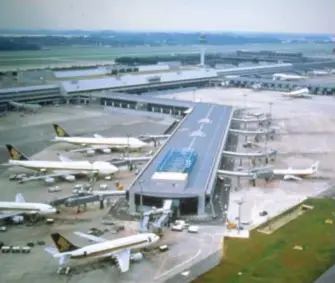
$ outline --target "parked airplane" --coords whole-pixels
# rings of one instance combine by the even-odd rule
[[[294,98],[312,98],[313,96],[309,94],[309,89],[307,88],[303,88],[289,92],[283,93],[283,96]]]
[[[272,75],[273,80],[288,80],[286,81],[293,80],[300,80],[309,78],[305,76],[304,76],[289,74],[288,74],[277,73]]]
[[[112,148],[117,149],[139,149],[150,146],[149,144],[144,142],[137,138],[129,137],[115,137],[107,138],[97,134],[94,134],[94,137],[75,137],[71,136],[61,127],[57,124],[53,124],[54,129],[56,133],[56,137],[51,141],[58,142],[64,142],[72,144],[76,144],[84,146],[84,148],[74,149],[69,152],[81,152],[85,151],[90,155],[94,154],[96,150],[101,151],[105,153],[110,153]]]
[[[145,248],[151,246],[159,240],[159,236],[152,233],[144,233],[125,237],[113,240],[109,240],[80,232],[73,232],[78,236],[83,237],[96,243],[81,247],[81,248],[73,244],[58,233],[53,233],[51,236],[57,248],[45,248],[45,251],[54,256],[54,258],[59,259],[59,264],[62,265],[66,264],[69,259],[88,259],[93,258],[108,257],[116,260],[118,266],[123,273],[129,270],[129,265],[130,261],[139,261],[144,257],[140,252],[131,254],[131,250]]]
[[[262,84],[260,83],[256,83],[251,86],[252,90],[257,91],[261,90],[262,88]]]
[[[331,71],[319,70],[314,70],[308,73],[315,76],[324,76],[332,74],[332,73]]]
[[[319,161],[316,161],[310,168],[304,169],[293,169],[290,167],[287,169],[274,169],[273,171],[273,175],[276,177],[283,177],[284,180],[295,180],[299,181],[303,179],[302,178],[311,176],[317,173],[319,165]]]
[[[38,214],[41,215],[46,215],[56,213],[56,209],[50,205],[46,204],[40,203],[25,202],[24,198],[21,193],[17,194],[15,198],[15,202],[0,202],[0,219],[4,219],[11,218],[16,222],[19,222],[23,220],[21,215],[23,214],[34,215]]]
[[[13,101],[9,101],[9,104],[15,108],[19,110],[26,110],[34,112],[38,111],[41,107],[41,105],[37,104],[20,103],[18,102]]]
[[[7,165],[14,166],[18,166],[43,172],[47,172],[51,174],[45,174],[38,176],[28,177],[23,179],[22,178],[20,182],[43,179],[48,183],[52,183],[55,181],[54,177],[61,177],[70,182],[76,181],[75,175],[83,175],[96,174],[102,176],[108,176],[112,175],[118,171],[118,168],[108,162],[97,161],[92,163],[88,161],[73,161],[58,154],[59,161],[43,161],[31,160],[25,155],[18,150],[13,146],[9,144],[6,145],[10,158]]]

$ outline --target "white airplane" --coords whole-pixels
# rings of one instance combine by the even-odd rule
[[[296,80],[300,80],[309,78],[305,76],[304,76],[289,74],[288,74],[277,73],[272,75],[273,80],[285,80],[287,81],[294,80],[292,81]]]
[[[283,96],[294,98],[312,98],[313,96],[309,94],[309,89],[307,88],[303,88],[289,92],[283,93]]]
[[[262,88],[262,84],[260,83],[256,83],[252,85],[251,88],[252,90],[257,91],[261,90]]]
[[[58,233],[50,234],[57,248],[45,248],[45,251],[54,256],[54,258],[59,259],[59,265],[65,265],[69,259],[85,259],[107,257],[116,260],[118,266],[123,273],[129,270],[130,261],[140,261],[144,256],[139,252],[131,254],[132,250],[136,249],[136,250],[148,247],[154,244],[159,240],[159,236],[152,233],[144,233],[125,237],[113,240],[109,240],[80,232],[73,232],[78,236],[83,237],[96,243],[81,247],[81,248],[73,244]]]
[[[54,177],[61,177],[70,182],[76,181],[75,175],[83,175],[96,174],[100,176],[109,177],[119,171],[117,167],[108,162],[96,161],[92,163],[88,161],[74,161],[58,154],[59,161],[43,161],[31,160],[12,145],[7,144],[6,146],[11,159],[8,161],[8,165],[13,166],[18,166],[39,171],[43,173],[48,172],[51,174],[45,174],[38,176],[29,177],[25,178],[20,181],[21,183],[27,181],[43,179],[48,183],[52,183],[55,181]]]
[[[51,205],[40,203],[25,202],[24,198],[21,193],[17,194],[15,198],[15,202],[0,202],[0,219],[12,218],[14,222],[19,222],[23,220],[22,215],[21,217],[22,214],[35,215],[37,214],[42,215],[54,214],[57,210],[53,207]]]
[[[314,70],[308,73],[315,76],[324,76],[332,74],[332,72],[330,71],[318,70]]]
[[[38,104],[18,103],[20,102],[10,101],[9,100],[9,104],[15,108],[19,110],[27,110],[33,112],[37,112],[42,106]]]
[[[144,142],[137,138],[131,137],[114,137],[108,138],[94,133],[94,137],[75,137],[71,136],[61,127],[57,124],[53,124],[54,129],[56,133],[56,137],[51,141],[58,142],[64,142],[72,144],[78,144],[84,146],[84,148],[76,149],[69,151],[72,152],[81,152],[85,151],[90,155],[94,154],[96,150],[101,151],[105,153],[110,153],[112,148],[117,149],[139,149],[144,148],[150,146],[149,144]]]
[[[319,161],[316,161],[310,168],[304,169],[292,169],[291,167],[287,169],[274,169],[273,171],[273,175],[276,177],[283,177],[284,180],[294,180],[298,181],[302,180],[302,178],[311,176],[317,173],[319,165]]]

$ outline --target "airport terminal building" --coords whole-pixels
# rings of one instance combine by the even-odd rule
[[[217,170],[221,164],[222,154],[226,142],[231,119],[234,111],[232,107],[228,106],[203,103],[196,103],[190,112],[180,123],[166,142],[142,171],[137,178],[129,188],[128,194],[130,209],[130,213],[134,214],[139,211],[140,205],[149,206],[162,207],[164,200],[173,200],[173,206],[178,210],[180,214],[206,215],[206,208],[211,202],[217,180]]]

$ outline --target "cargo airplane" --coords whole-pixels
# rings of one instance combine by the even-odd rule
[[[77,236],[85,238],[96,243],[81,247],[79,247],[73,244],[58,233],[51,234],[52,239],[56,245],[57,249],[50,247],[45,248],[45,251],[52,255],[55,258],[59,260],[59,265],[65,265],[69,259],[73,260],[99,258],[110,258],[115,260],[121,272],[125,272],[129,270],[130,261],[140,261],[144,256],[139,252],[131,254],[131,251],[148,247],[154,244],[159,240],[159,236],[152,233],[144,233],[120,238],[113,240],[109,240],[80,232],[74,232]]]
[[[283,96],[294,98],[312,98],[313,96],[309,94],[309,89],[307,88],[303,88],[289,92],[283,93]]]
[[[19,222],[23,220],[22,214],[31,215],[45,215],[52,214],[56,213],[56,209],[50,205],[46,204],[40,203],[25,202],[24,197],[20,193],[16,195],[15,200],[14,202],[0,202],[0,219],[4,219],[11,218],[15,222]]]
[[[119,171],[117,167],[108,162],[98,161],[93,162],[85,161],[74,161],[58,154],[59,161],[49,161],[31,160],[25,155],[18,150],[13,146],[9,144],[6,145],[10,158],[7,165],[12,166],[18,166],[30,169],[36,170],[43,173],[48,173],[38,176],[28,177],[21,180],[20,182],[43,179],[48,183],[53,183],[55,177],[61,177],[67,181],[72,182],[76,180],[75,175],[87,175],[94,174],[107,177],[112,175]]]
[[[95,153],[95,151],[101,151],[104,153],[110,153],[112,149],[139,149],[144,148],[149,146],[149,144],[137,138],[131,137],[111,137],[109,138],[96,134],[92,137],[80,137],[70,136],[62,127],[57,124],[53,124],[53,127],[56,133],[56,137],[51,141],[58,142],[63,142],[76,145],[80,145],[85,148],[74,149],[69,152],[87,152],[87,154],[91,155]]]

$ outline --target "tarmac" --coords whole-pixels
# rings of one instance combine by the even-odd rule
[[[170,250],[162,253],[155,249],[144,253],[144,259],[138,263],[132,263],[129,272],[121,274],[111,260],[82,262],[83,263],[70,262],[73,271],[68,275],[57,275],[58,262],[43,250],[47,246],[54,246],[49,235],[53,232],[59,232],[74,243],[83,246],[89,242],[74,235],[74,231],[88,232],[92,227],[105,231],[103,238],[112,239],[137,233],[140,223],[134,222],[117,221],[117,225],[123,225],[126,230],[116,233],[112,225],[103,224],[102,218],[108,210],[108,205],[101,211],[98,203],[90,203],[83,212],[77,213],[77,208],[59,207],[60,214],[54,216],[55,221],[54,225],[48,225],[41,221],[32,224],[28,223],[17,225],[7,225],[7,232],[3,232],[0,239],[5,245],[18,246],[24,246],[29,242],[36,243],[29,254],[1,254],[1,282],[54,282],[138,282],[175,282],[189,282],[189,278],[195,278],[201,273],[209,270],[221,260],[222,239],[223,231],[217,226],[200,226],[198,234],[191,234],[186,231],[180,232],[174,232],[167,229],[158,245],[168,244]],[[77,135],[89,135],[93,133],[98,133],[107,136],[124,135],[131,132],[134,136],[149,132],[155,134],[163,133],[169,125],[159,119],[155,121],[142,115],[130,117],[126,115],[106,113],[94,108],[52,107],[44,109],[39,113],[22,117],[17,113],[11,113],[2,120],[0,131],[1,143],[12,143],[29,156],[41,160],[46,159],[57,160],[56,153],[70,147],[64,144],[51,144],[49,141],[54,135],[51,123],[56,122],[61,124],[69,133]],[[16,193],[21,192],[28,202],[45,202],[66,196],[71,195],[73,186],[78,183],[88,183],[86,178],[70,183],[63,181],[57,182],[51,186],[59,186],[62,191],[54,193],[47,192],[49,186],[40,180],[19,184],[15,181],[7,180],[10,174],[29,171],[21,168],[10,168],[0,173],[0,182],[2,191],[1,200],[13,201]],[[134,180],[135,174],[124,168],[110,181],[101,180],[96,183],[96,187],[103,183],[108,185],[110,190],[115,189],[115,181],[117,180],[126,187]],[[114,155],[106,154],[98,154],[93,157],[88,157],[84,154],[68,152],[64,155],[76,160],[110,160]],[[0,156],[5,163],[8,158],[4,148]],[[188,276],[181,275],[186,269]],[[38,245],[39,241],[45,242]]]
[[[256,187],[252,187],[248,182],[242,179],[239,188],[235,178],[232,179],[232,185],[229,202],[228,219],[233,222],[237,222],[239,210],[237,202],[242,200],[241,218],[250,223],[244,227],[249,229],[255,227],[295,205],[310,197],[328,196],[332,194],[330,188],[334,182],[335,176],[335,166],[333,162],[335,155],[335,145],[333,141],[335,134],[335,101],[334,97],[315,96],[311,99],[286,99],[279,92],[269,91],[255,91],[246,89],[230,88],[213,88],[209,89],[199,89],[195,92],[180,92],[174,95],[175,99],[191,101],[195,97],[203,102],[220,103],[247,109],[246,112],[254,113],[258,112],[271,113],[273,118],[272,126],[277,130],[274,140],[269,140],[266,145],[264,139],[258,143],[259,148],[247,149],[243,148],[242,144],[246,140],[240,137],[237,152],[255,152],[266,148],[279,150],[275,162],[270,165],[277,169],[285,169],[291,167],[295,169],[302,169],[310,167],[315,161],[320,160],[319,172],[311,178],[299,182],[279,180],[275,180],[268,182],[261,180],[256,180]],[[251,166],[250,161],[246,160],[241,163],[243,168],[247,169]],[[261,211],[268,211],[268,216],[260,216]],[[265,166],[264,161],[257,161],[259,167]],[[239,159],[235,160],[235,169],[239,166]],[[164,98],[169,98],[169,95],[164,95]],[[254,141],[249,136],[248,141]],[[255,128],[255,124],[249,126]]]

